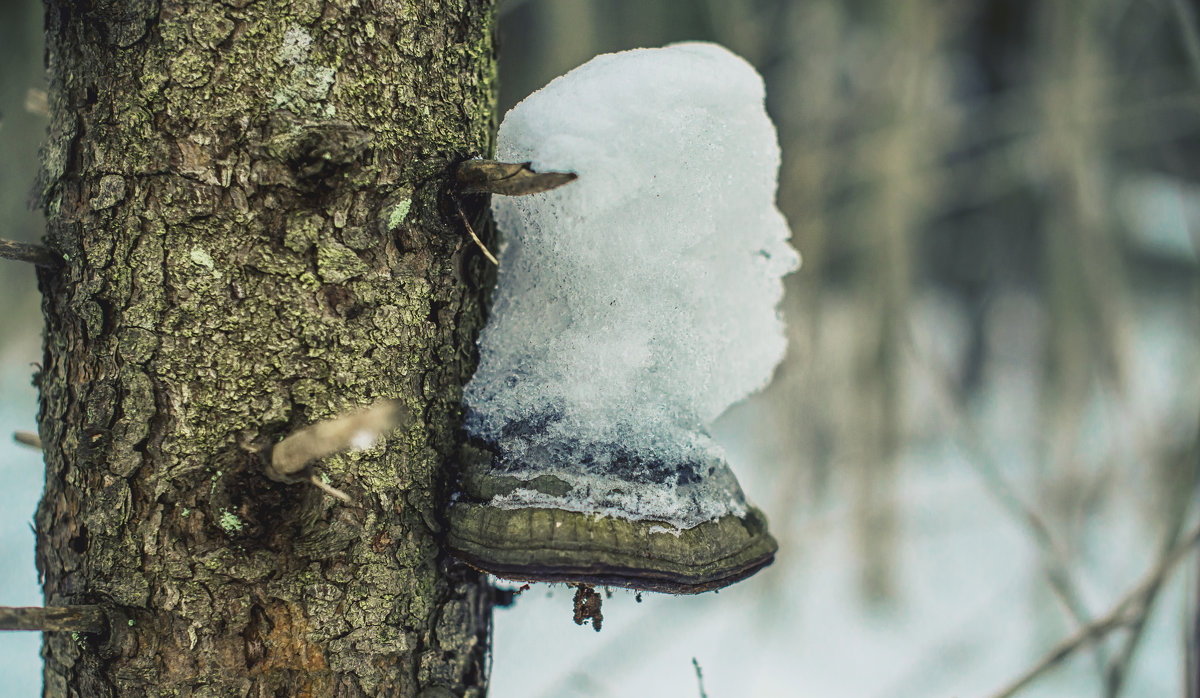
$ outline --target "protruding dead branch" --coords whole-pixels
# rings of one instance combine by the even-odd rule
[[[1081,628],[1056,646],[1023,675],[995,694],[991,698],[1010,698],[1082,647],[1098,641],[1114,630],[1140,621],[1157,590],[1172,569],[1191,552],[1193,547],[1200,541],[1200,526],[1187,534],[1176,547],[1163,556],[1151,571],[1107,613]]]
[[[60,258],[48,248],[41,245],[17,242],[0,238],[0,258],[3,258],[30,263],[47,268],[55,268],[61,264]]]
[[[0,607],[0,630],[29,631],[71,631],[85,633],[100,633],[107,629],[106,617],[100,606],[92,605],[80,605],[76,606],[46,607]]]
[[[43,447],[40,437],[36,433],[18,430],[13,433],[13,438],[15,442],[42,451]]]
[[[359,410],[307,426],[288,436],[273,447],[264,473],[271,479],[290,483],[308,481],[343,501],[349,501],[349,496],[323,482],[308,470],[314,461],[342,452],[369,448],[393,430],[412,419],[408,408],[396,401],[385,400]]]
[[[499,264],[497,258],[491,253],[474,231],[464,212],[460,206],[458,206],[458,211],[470,236],[488,260],[498,267]]]
[[[458,167],[456,175],[460,190],[465,193],[488,193],[512,196],[535,194],[551,190],[566,184],[578,178],[578,174],[571,172],[534,172],[530,162],[518,163],[509,163],[481,160],[469,160],[461,163]]]

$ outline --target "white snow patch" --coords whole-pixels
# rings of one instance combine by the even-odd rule
[[[682,529],[664,526],[655,525],[650,527],[649,532],[651,534],[661,533],[664,534],[669,534],[677,538],[681,535]]]
[[[351,448],[355,450],[366,450],[374,446],[379,440],[380,434],[376,431],[368,429],[362,429],[353,434],[350,440]]]
[[[535,170],[576,171],[580,179],[555,191],[530,196],[493,198],[493,211],[504,240],[498,282],[489,323],[480,337],[480,367],[466,390],[469,432],[500,447],[500,466],[520,476],[552,471],[575,486],[572,509],[664,521],[683,529],[745,507],[740,490],[704,429],[727,408],[765,385],[785,350],[785,337],[776,306],[783,293],[781,277],[799,266],[786,221],[775,205],[779,152],[775,130],[764,109],[762,79],[747,62],[715,44],[687,43],[599,56],[528,97],[507,114],[498,134],[497,160],[533,163]],[[515,506],[547,500],[547,495],[526,493],[495,502]]]

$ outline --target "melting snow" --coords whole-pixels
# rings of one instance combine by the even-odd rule
[[[775,205],[779,152],[775,130],[763,107],[763,81],[747,62],[713,43],[689,43],[598,56],[528,97],[507,114],[498,134],[497,160],[531,162],[537,171],[575,171],[580,179],[555,191],[522,197],[493,197],[493,212],[504,240],[490,320],[480,339],[481,363],[466,392],[469,432],[500,447],[498,467],[520,477],[552,472],[576,487],[565,499],[531,491],[529,502],[514,492],[497,506],[552,505],[637,519],[655,519],[686,528],[727,513],[742,513],[746,503],[705,428],[728,407],[766,385],[786,343],[776,306],[783,293],[781,277],[799,266],[786,221]]]

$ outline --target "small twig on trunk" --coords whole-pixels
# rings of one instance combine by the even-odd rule
[[[491,253],[476,234],[468,220],[462,208],[456,204],[457,208],[470,236],[488,260],[498,267],[499,264],[497,258]]]
[[[348,504],[352,502],[352,498],[344,492],[330,485],[324,481],[320,475],[315,473],[310,476],[310,481],[312,484],[328,494]]]
[[[40,437],[36,433],[18,430],[13,433],[13,438],[15,442],[42,451],[43,447]]]
[[[1094,643],[1115,629],[1140,622],[1150,601],[1170,571],[1191,552],[1192,548],[1200,541],[1200,526],[1187,534],[1177,546],[1162,557],[1158,563],[1133,590],[1126,595],[1106,614],[1083,627],[1057,645],[1023,675],[995,694],[991,698],[1010,698],[1049,670],[1053,668],[1081,647]]]
[[[0,607],[0,630],[29,631],[71,631],[85,633],[100,633],[107,629],[105,614],[99,605],[79,605],[56,607]]]
[[[60,258],[48,248],[41,245],[17,242],[0,238],[0,258],[3,258],[30,263],[40,266],[50,268],[58,267],[61,262]]]

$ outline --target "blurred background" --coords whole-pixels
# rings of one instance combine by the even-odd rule
[[[1200,576],[1196,554],[1174,554],[1197,523],[1200,417],[1200,32],[1194,0],[848,0],[500,0],[502,109],[598,53],[697,39],[721,42],[760,69],[783,152],[778,203],[789,219],[805,266],[788,279],[789,354],[768,390],[731,410],[713,427],[749,497],[766,510],[781,548],[775,565],[722,593],[683,598],[613,591],[601,633],[571,623],[571,590],[538,584],[495,616],[492,696],[814,696],[1001,696],[1028,672],[1038,671],[1014,696],[1196,696],[1195,677]],[[44,126],[40,2],[9,2],[0,25],[0,207],[5,237],[34,241],[41,225],[26,205]],[[28,379],[40,354],[36,285],[26,265],[0,261],[8,321],[0,325],[0,430],[33,429],[37,404]],[[39,603],[30,522],[40,490],[39,458],[2,438],[0,456],[0,604]],[[41,683],[35,635],[0,634],[0,695],[35,695]],[[1040,663],[1061,641],[1091,628],[1098,639]]]

